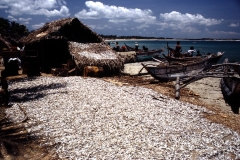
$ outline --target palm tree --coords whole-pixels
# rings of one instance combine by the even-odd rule
[[[20,25],[19,23],[12,21],[10,21],[6,19],[0,17],[0,34],[4,37],[16,40],[18,40],[22,37],[27,35],[28,33],[29,35],[29,32],[25,25]]]

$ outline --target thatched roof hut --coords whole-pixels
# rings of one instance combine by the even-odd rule
[[[111,47],[105,44],[101,43],[82,43],[72,42],[68,42],[70,54],[74,57],[75,64],[77,65],[77,69],[81,71],[83,70],[84,66],[99,66],[104,68],[105,75],[106,74],[119,73],[123,67],[124,66],[123,62],[120,57],[116,52],[111,49]]]
[[[44,40],[49,39],[64,39],[68,41],[80,42],[81,43],[98,43],[103,42],[103,39],[98,35],[81,22],[76,18],[63,18],[65,19],[61,19],[47,23],[42,27],[29,34],[27,37],[23,37],[20,41],[20,42],[28,44],[30,44]]]
[[[0,52],[3,51],[10,50],[12,46],[11,44],[0,35]]]
[[[38,53],[39,62],[42,72],[50,72],[52,68],[60,68],[62,64],[66,63],[69,58],[70,60],[71,56],[68,47],[68,41],[72,41],[82,43],[100,43],[104,42],[102,38],[82,23],[76,18],[66,18],[47,23],[41,28],[31,33],[26,37],[23,37],[20,41],[20,43],[25,43],[25,51],[27,56],[29,50],[36,50]]]

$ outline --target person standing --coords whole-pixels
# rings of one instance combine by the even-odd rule
[[[1,101],[0,105],[5,104],[3,105],[8,105],[9,99],[8,84],[6,77],[7,77],[6,70],[2,70],[1,73],[1,86],[2,88],[0,90],[0,94],[1,98],[0,103]]]
[[[120,48],[119,44],[118,43],[117,41],[116,44],[116,51],[119,52]]]
[[[177,41],[177,43],[175,47],[175,52],[174,57],[180,57],[181,56],[182,48],[180,44],[180,41]]]
[[[135,51],[136,51],[140,50],[137,48],[139,48],[138,43],[135,42]]]

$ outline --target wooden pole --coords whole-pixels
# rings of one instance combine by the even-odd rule
[[[170,57],[169,50],[168,41],[167,43],[168,55],[168,57]]]
[[[180,79],[178,76],[176,80],[175,91],[175,99],[179,99],[180,97]]]

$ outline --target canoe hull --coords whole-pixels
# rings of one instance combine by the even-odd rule
[[[163,55],[166,59],[168,62],[174,62],[178,61],[179,62],[194,61],[198,60],[202,58],[201,56],[187,57],[180,58],[174,57],[169,57],[163,54]],[[211,56],[208,61],[208,64],[217,64],[219,60],[220,60],[224,53],[225,52],[219,52],[215,55],[216,54],[211,55]]]
[[[157,51],[142,52],[136,52],[136,60],[139,61],[143,61],[152,60],[152,58],[154,58],[159,57],[159,56],[161,52],[161,50],[157,50]]]
[[[198,61],[187,64],[169,65],[162,65],[154,66],[142,64],[143,66],[148,72],[150,74],[156,79],[162,81],[172,81],[176,80],[177,77],[183,78],[186,77],[193,75],[195,75],[200,72],[204,70],[205,67],[207,67],[208,58],[205,58]]]
[[[152,58],[156,58],[160,56],[160,53],[164,50],[160,49],[158,50],[152,50],[146,51],[140,50],[136,51],[136,61],[140,61],[138,62],[152,60]],[[124,43],[126,47],[129,51],[135,51],[135,48],[133,48],[129,46]]]
[[[222,78],[220,82],[221,88],[223,94],[225,99],[228,100],[232,99],[232,97],[239,96],[240,96],[240,78],[238,78],[234,77],[236,78]]]

